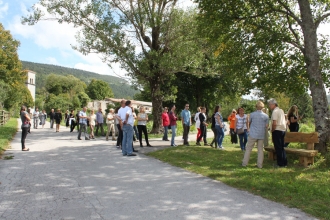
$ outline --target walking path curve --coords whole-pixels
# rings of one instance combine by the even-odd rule
[[[217,219],[230,220],[269,219],[280,220],[315,219],[296,209],[289,208],[243,191],[237,190],[222,183],[169,165],[140,153],[135,157],[123,157],[112,141],[106,141],[104,137],[89,141],[77,140],[77,132],[70,133],[68,129],[63,126],[58,134],[46,124],[44,129],[31,129],[32,133],[28,135],[26,145],[30,148],[30,152],[22,152],[20,144],[20,129],[11,144],[12,148],[5,153],[15,156],[10,160],[0,160],[0,220],[40,220],[61,219],[65,220],[74,219],[80,220],[99,219],[141,219],[145,220],[152,219],[188,219]],[[163,149],[164,142],[152,139],[151,144]]]

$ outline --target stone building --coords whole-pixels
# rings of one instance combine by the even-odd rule
[[[32,71],[28,70],[27,76],[28,75],[26,83],[25,83],[30,92],[34,102],[35,102],[36,87],[35,85],[36,73]]]

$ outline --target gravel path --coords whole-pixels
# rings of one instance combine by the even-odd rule
[[[116,149],[113,141],[105,141],[104,137],[89,141],[77,141],[77,132],[70,133],[67,128],[61,126],[61,130],[58,134],[46,124],[44,129],[32,129],[32,134],[28,135],[26,143],[31,152],[21,152],[20,139],[21,133],[20,129],[11,144],[12,148],[6,152],[6,155],[13,155],[15,159],[7,160],[0,160],[0,220],[61,219],[75,219],[79,220],[98,219],[168,219],[172,220],[181,219],[219,219],[228,220],[271,219],[278,220],[315,219],[298,210],[287,207],[230,187],[224,184],[164,163],[139,153],[137,157],[123,157],[120,151]],[[159,148],[168,143],[152,139],[151,144]]]

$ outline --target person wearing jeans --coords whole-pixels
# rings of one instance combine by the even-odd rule
[[[133,153],[133,132],[134,120],[131,107],[131,100],[130,102],[129,100],[125,102],[125,108],[123,108],[119,111],[119,115],[123,125],[122,129],[123,131],[122,151],[123,156],[135,156],[137,155]]]
[[[100,127],[101,132],[101,136],[105,136],[104,131],[103,125],[104,121],[102,110],[100,107],[99,110],[96,114],[96,130],[95,135],[98,136],[98,131]]]
[[[224,136],[223,123],[223,118],[221,114],[221,108],[220,106],[216,106],[215,108],[215,112],[216,112],[214,116],[215,120],[215,128],[217,132],[217,136],[218,148],[220,149],[224,149],[224,147],[222,145],[223,140]]]
[[[190,127],[192,123],[191,118],[191,114],[189,110],[189,104],[187,104],[186,103],[184,111],[183,109],[181,113],[181,118],[183,126],[184,131],[183,133],[184,145],[189,146],[188,139],[188,138]]]
[[[238,107],[238,113],[236,116],[236,128],[235,132],[237,133],[239,137],[240,147],[242,151],[244,151],[246,150],[247,136],[248,138],[247,132],[249,132],[249,122],[248,118],[246,114],[244,114],[244,108],[240,107],[239,109]],[[240,129],[243,129],[243,133],[239,134],[238,130]]]
[[[39,124],[39,115],[40,113],[38,108],[36,108],[33,114],[33,120],[34,118],[33,123],[34,129],[37,129]]]
[[[22,125],[21,124],[22,134],[21,139],[22,151],[29,151],[29,148],[26,148],[25,145],[25,140],[30,127],[30,119],[29,115],[26,111],[26,106],[22,106],[21,108],[21,112],[20,114]]]
[[[268,128],[268,121],[269,123],[268,115],[267,115],[261,111],[264,107],[264,103],[260,101],[258,101],[256,105],[256,109],[258,110],[250,114],[249,127],[250,129],[249,136],[247,144],[246,149],[242,163],[242,167],[248,166],[247,165],[249,161],[251,152],[255,144],[256,142],[257,144],[258,153],[257,166],[258,168],[262,168],[263,165],[264,155],[263,149],[264,139],[266,132],[266,128]]]
[[[82,111],[79,112],[79,125],[80,125],[79,127],[78,140],[81,140],[81,135],[82,131],[84,132],[85,140],[89,140],[87,132],[87,116],[86,112],[87,108],[85,106]]]
[[[169,114],[170,124],[172,132],[171,145],[171,146],[176,147],[177,145],[175,143],[176,130],[177,122],[176,124],[177,118],[175,114],[175,109],[176,109],[175,105],[173,105]]]
[[[169,141],[168,138],[168,127],[170,123],[169,115],[168,113],[168,109],[169,108],[165,107],[163,112],[162,115],[162,125],[164,128],[164,134],[162,140],[165,141]]]

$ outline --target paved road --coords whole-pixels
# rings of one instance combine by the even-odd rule
[[[107,142],[104,138],[88,141],[77,141],[77,132],[69,133],[67,129],[62,127],[60,132],[56,133],[48,128],[32,130],[32,134],[28,135],[27,144],[31,151],[27,152],[20,151],[20,130],[12,143],[12,149],[5,152],[14,156],[13,160],[0,160],[0,220],[61,219],[75,219],[79,220],[98,219],[173,219],[220,219],[227,220],[270,219],[278,220],[315,219],[298,210],[289,208],[284,206],[227,186],[222,183],[169,165],[141,154],[136,157],[123,157],[112,141]],[[161,148],[164,142],[153,140],[152,144]]]

